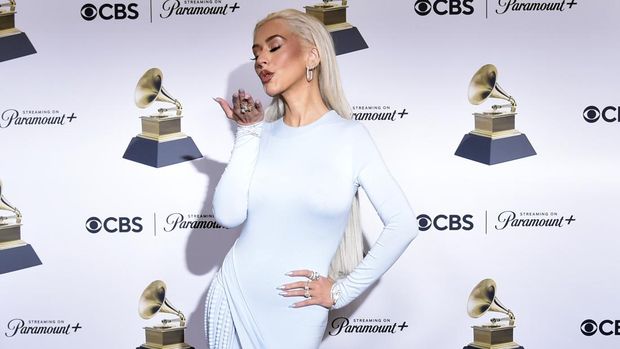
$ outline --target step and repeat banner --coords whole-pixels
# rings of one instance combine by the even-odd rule
[[[365,125],[418,217],[420,233],[394,266],[372,287],[349,306],[331,312],[321,348],[618,348],[620,344],[620,286],[615,275],[620,264],[618,223],[620,123],[619,67],[620,3],[614,0],[415,0],[314,3],[309,1],[147,0],[3,1],[0,13],[0,348],[208,348],[203,329],[207,288],[242,228],[225,229],[214,220],[211,205],[214,189],[229,160],[236,128],[212,97],[230,98],[241,87],[268,106],[270,101],[253,69],[252,36],[255,23],[271,12],[289,7],[322,15],[335,40],[342,83],[356,119]],[[362,224],[367,248],[373,244],[384,226],[367,197],[361,192]]]

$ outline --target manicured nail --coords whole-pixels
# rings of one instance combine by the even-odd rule
[[[289,305],[290,308],[296,308],[296,305],[294,304]]]
[[[212,97],[213,100],[219,103],[219,102],[216,98]]]
[[[283,285],[279,286],[275,288],[279,290],[284,290],[285,288],[285,286]]]
[[[278,294],[282,296],[289,294],[286,292],[279,292]]]
[[[285,273],[285,275],[290,276],[294,273],[292,271],[288,271],[290,272]]]

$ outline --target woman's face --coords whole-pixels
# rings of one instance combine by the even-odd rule
[[[275,19],[264,23],[256,32],[252,49],[255,59],[255,70],[263,85],[264,90],[269,96],[273,96],[281,94],[292,86],[296,84],[305,82],[306,65],[309,49],[303,45],[301,40],[289,30],[288,26],[284,20],[280,19]]]

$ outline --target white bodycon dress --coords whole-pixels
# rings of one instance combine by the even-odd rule
[[[399,257],[418,233],[415,216],[404,194],[387,169],[368,131],[361,122],[342,118],[332,109],[310,124],[299,127],[288,126],[281,118],[273,122],[262,122],[248,126],[238,126],[231,158],[215,190],[213,202],[213,213],[217,222],[230,229],[245,222],[240,235],[226,256],[207,293],[205,316],[205,330],[210,348],[225,349],[235,348],[314,349],[319,347],[327,324],[328,309],[318,305],[293,308],[288,306],[306,298],[300,297],[282,297],[277,287],[286,283],[309,280],[304,277],[285,276],[288,271],[300,269],[314,270],[327,277],[330,263],[344,234],[353,198],[359,186],[363,188],[384,224],[384,229],[361,263],[345,278],[337,280],[336,286],[342,293],[334,308],[339,308],[348,304],[381,276]]]

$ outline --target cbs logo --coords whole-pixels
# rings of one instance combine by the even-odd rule
[[[597,333],[597,331],[606,336],[615,335],[620,335],[620,320],[604,320],[597,324],[593,319],[588,319],[583,321],[580,328],[582,333],[586,336],[592,336]]]
[[[601,110],[595,106],[589,106],[584,109],[583,114],[583,118],[589,123],[593,123],[597,121],[601,118],[607,122],[611,122],[620,121],[620,118],[618,118],[618,114],[620,114],[620,108],[612,106],[607,106]],[[609,111],[615,112],[616,115],[610,117],[608,114]]]
[[[83,5],[80,12],[83,19],[87,21],[91,21],[98,17],[107,20],[113,19],[117,20],[128,19],[136,19],[140,16],[137,10],[138,5],[137,3],[125,4],[120,3],[114,4],[103,4],[98,7],[92,4],[88,3]]]
[[[436,216],[433,218],[425,214],[417,215],[418,224],[420,231],[427,231],[432,228],[441,231],[448,230],[453,231],[462,229],[468,231],[473,229],[474,225],[472,221],[473,215],[468,214],[463,216],[457,215],[445,215],[441,214]]]
[[[417,0],[414,5],[414,9],[417,14],[421,16],[425,16],[433,12],[438,15],[460,15],[458,14],[470,15],[474,13],[474,9],[472,4],[473,0]]]
[[[136,217],[132,218],[124,217],[109,217],[103,220],[102,220],[97,217],[90,217],[86,222],[85,226],[88,232],[95,234],[103,230],[109,233],[126,233],[131,232],[138,233],[143,231],[143,226],[141,223],[142,217]]]

